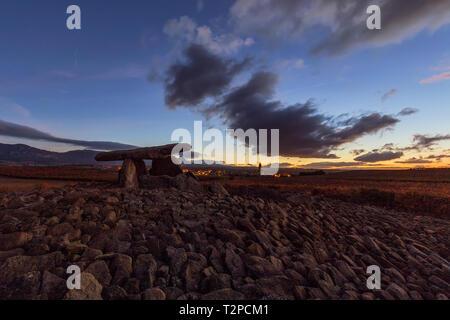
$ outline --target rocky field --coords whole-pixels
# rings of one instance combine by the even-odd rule
[[[192,177],[180,175],[175,178],[163,177],[144,177],[146,187],[136,191],[120,189],[108,184],[87,184],[23,193],[17,192],[0,195],[0,299],[103,299],[107,300],[130,299],[136,300],[173,299],[444,299],[450,298],[449,221],[384,210],[374,207],[362,206],[291,192],[270,196],[250,192],[230,194],[219,184],[201,186]],[[370,264],[381,267],[381,290],[368,290],[366,269]],[[80,290],[68,290],[66,268],[76,264],[82,271]]]

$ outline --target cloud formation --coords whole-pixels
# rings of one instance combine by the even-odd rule
[[[363,149],[354,149],[356,150],[351,150],[350,153],[356,156],[357,156],[365,152],[365,150]]]
[[[304,165],[299,166],[302,168],[309,169],[322,169],[335,168],[352,167],[356,167],[360,166],[364,164],[363,162],[313,162],[315,163],[311,163]]]
[[[372,163],[397,159],[403,156],[403,152],[396,152],[387,151],[383,152],[372,152],[362,155],[353,159],[356,161]]]
[[[402,161],[397,161],[394,163],[405,164],[428,164],[433,163],[432,161],[419,158],[416,158],[415,157]]]
[[[365,135],[377,133],[381,130],[392,127],[400,121],[392,115],[384,115],[376,112],[358,117],[352,117],[336,125],[332,118],[318,112],[316,105],[312,100],[302,103],[286,105],[279,101],[273,99],[278,78],[276,74],[269,72],[257,72],[252,75],[248,82],[230,89],[230,85],[235,75],[239,73],[249,62],[245,61],[236,63],[209,52],[202,46],[195,44],[188,47],[185,53],[187,57],[185,62],[177,62],[169,68],[165,87],[166,91],[166,103],[169,108],[186,107],[202,112],[206,117],[220,117],[229,128],[254,129],[280,129],[280,154],[284,156],[294,156],[308,158],[338,158],[331,152],[343,144],[354,141]],[[200,106],[206,98],[213,98],[216,102]]]
[[[282,39],[290,39],[298,37],[311,28],[319,26],[328,28],[329,34],[324,38],[312,49],[312,53],[342,54],[356,48],[377,47],[400,42],[413,36],[423,30],[434,31],[450,22],[450,2],[446,0],[420,0],[396,1],[372,0],[236,0],[230,11],[231,19],[239,31],[249,34],[256,34],[273,42]],[[365,12],[369,5],[380,5],[382,17],[382,32],[370,30],[366,27],[366,21],[369,15]]]
[[[435,145],[441,141],[443,141],[450,140],[450,134],[444,135],[437,135],[433,136],[417,134],[418,135],[414,135],[413,141],[413,145],[404,149],[413,149],[417,150],[430,149]]]
[[[173,109],[180,106],[196,106],[206,98],[219,96],[229,86],[235,75],[241,71],[250,64],[250,59],[245,59],[240,62],[236,63],[231,60],[222,58],[211,53],[202,46],[198,44],[191,44],[185,51],[186,62],[175,62],[169,69],[166,74],[165,85],[165,101],[167,106]]]
[[[446,150],[449,151],[449,153],[446,154],[432,155],[429,156],[425,158],[427,159],[434,159],[438,162],[442,161],[441,160],[441,159],[446,158],[450,158],[450,154],[450,150]]]
[[[241,38],[232,33],[221,34],[219,35],[214,35],[210,27],[206,26],[198,26],[196,22],[187,16],[183,16],[178,19],[171,19],[164,25],[163,32],[171,38],[189,43],[199,43],[215,53],[231,54],[237,52],[242,47],[247,47],[254,44],[254,39],[249,37],[245,38]]]
[[[415,108],[412,108],[408,107],[403,109],[396,115],[401,116],[407,116],[417,113],[419,110]]]
[[[97,150],[109,150],[132,149],[138,147],[130,145],[113,142],[99,141],[88,141],[60,138],[27,126],[17,124],[0,120],[0,136],[5,136],[25,139],[46,141],[51,142],[68,144],[92,149]]]
[[[397,89],[393,88],[389,90],[383,94],[381,98],[382,102],[386,101],[389,97],[397,93],[398,91]]]
[[[31,114],[29,110],[21,105],[18,104],[6,98],[0,96],[0,112],[4,111],[4,112],[8,113],[9,111],[27,118],[31,116]]]
[[[429,84],[445,80],[450,80],[450,70],[449,72],[445,72],[438,74],[432,76],[428,78],[420,80],[420,84]]]

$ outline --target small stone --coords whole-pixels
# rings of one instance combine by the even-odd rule
[[[17,233],[1,234],[0,235],[0,250],[5,251],[6,251],[24,246],[27,242],[31,240],[33,237],[31,233],[21,232],[15,232]]]
[[[228,269],[231,273],[233,277],[241,277],[245,276],[245,268],[244,264],[242,260],[233,250],[229,249],[227,249],[225,255],[225,262]]]
[[[203,300],[243,300],[245,296],[241,293],[230,288],[225,288],[227,289],[222,289],[210,292],[210,293],[205,294],[200,298]]]
[[[42,277],[41,294],[46,294],[50,300],[57,300],[62,299],[67,291],[67,285],[65,280],[45,270]]]
[[[112,278],[107,264],[102,260],[97,260],[89,265],[86,269],[85,271],[92,274],[100,283],[104,287],[109,285],[111,281]]]
[[[145,291],[143,295],[143,300],[166,300],[166,294],[159,288],[150,288]]]
[[[294,295],[297,300],[302,300],[306,299],[307,294],[305,288],[302,286],[295,286],[294,289]]]
[[[95,278],[92,274],[85,272],[81,272],[81,289],[77,289],[69,290],[66,294],[64,298],[66,300],[103,300],[101,295],[102,291],[102,286]]]
[[[386,290],[386,291],[398,299],[403,300],[409,300],[410,298],[405,290],[395,283],[390,284]]]

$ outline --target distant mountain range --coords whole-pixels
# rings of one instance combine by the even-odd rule
[[[22,144],[17,144],[13,145],[9,144],[0,144],[0,164],[7,165],[67,165],[71,164],[84,165],[100,164],[95,159],[96,154],[100,151],[86,150],[78,150],[60,153],[43,150]]]

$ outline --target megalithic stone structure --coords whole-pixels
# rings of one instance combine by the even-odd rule
[[[173,163],[171,157],[172,149],[178,144],[170,144],[168,145],[158,146],[128,150],[123,150],[99,153],[95,158],[98,161],[123,161],[122,167],[119,173],[119,184],[126,188],[139,188],[139,177],[146,174],[146,166],[144,160],[151,160],[157,167],[152,167],[151,174],[156,175],[165,175],[174,176],[182,172],[181,168]],[[192,147],[187,144],[182,144],[183,151],[189,151]]]

